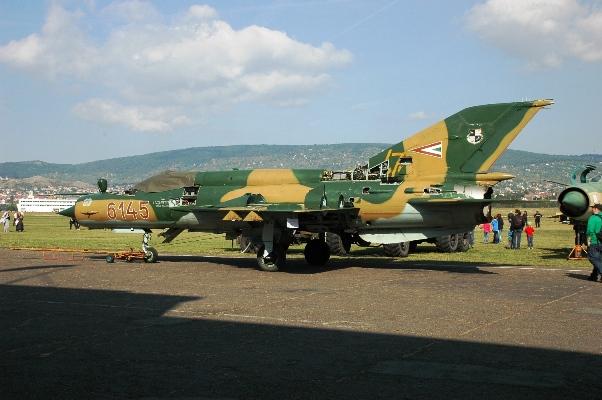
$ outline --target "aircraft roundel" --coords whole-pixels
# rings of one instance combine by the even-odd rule
[[[411,151],[434,157],[441,158],[442,158],[443,146],[441,141],[438,141],[433,143],[418,147],[411,149]]]
[[[471,129],[468,134],[467,137],[467,141],[472,144],[476,144],[482,141],[483,137],[482,129],[478,128],[479,129]]]

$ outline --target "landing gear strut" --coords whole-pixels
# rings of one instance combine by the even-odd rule
[[[144,261],[148,263],[153,263],[157,262],[158,257],[158,253],[154,247],[149,246],[149,244],[151,236],[151,232],[146,230],[143,236],[142,246],[142,250],[144,254]]]
[[[266,221],[263,226],[262,233],[262,241],[263,243],[260,247],[257,253],[257,262],[260,270],[270,272],[275,272],[286,263],[286,251],[288,247],[282,243],[274,242],[274,221]]]

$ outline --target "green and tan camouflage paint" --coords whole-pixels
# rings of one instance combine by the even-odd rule
[[[506,174],[488,173],[489,168],[539,110],[552,103],[549,99],[536,101],[495,104],[471,107],[457,113],[384,150],[369,160],[368,167],[373,168],[388,160],[388,180],[322,180],[322,170],[268,169],[198,172],[193,180],[198,192],[195,205],[174,207],[172,203],[182,196],[182,188],[156,193],[138,192],[132,196],[101,193],[80,198],[75,207],[75,215],[83,225],[116,227],[121,226],[165,228],[182,224],[199,230],[216,228],[217,224],[228,224],[228,212],[245,210],[251,195],[261,196],[263,205],[256,210],[261,219],[262,210],[289,215],[294,212],[328,210],[335,213],[341,197],[348,204],[344,206],[360,209],[355,226],[344,229],[367,229],[383,224],[403,230],[404,214],[409,211],[408,204],[416,199],[433,201],[453,198],[462,199],[468,196],[457,191],[457,187],[477,187],[483,189],[510,177]],[[420,215],[417,223],[427,223],[427,215]],[[232,218],[233,223],[240,224],[242,218]],[[436,189],[437,193],[425,193],[431,188]],[[448,206],[443,206],[447,212],[452,209]],[[348,200],[354,200],[350,206]]]

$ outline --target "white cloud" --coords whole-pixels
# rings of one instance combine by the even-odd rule
[[[133,129],[146,131],[171,129],[175,123],[168,118],[157,121],[146,116],[145,109],[175,110],[183,116],[203,113],[243,101],[260,101],[287,106],[304,104],[316,93],[327,87],[331,81],[330,70],[350,64],[352,57],[351,53],[326,42],[316,46],[293,39],[283,32],[255,25],[236,29],[220,18],[214,9],[205,5],[192,5],[181,18],[165,18],[149,3],[137,0],[114,2],[99,12],[69,11],[56,4],[50,7],[45,24],[40,33],[35,33],[0,47],[0,62],[57,80],[76,80],[95,91],[110,92],[104,101],[94,99],[77,105],[74,109],[78,115],[91,119],[123,124]],[[106,23],[108,32],[104,39],[88,37],[85,29],[87,18],[98,18]],[[108,109],[117,111],[118,117],[108,118]],[[116,22],[115,15],[121,18]]]
[[[114,18],[132,22],[154,20],[160,20],[160,15],[153,6],[153,5],[147,2],[139,0],[126,0],[124,1],[115,1],[107,6],[101,11],[104,15],[108,15]]]
[[[192,5],[188,11],[188,17],[190,18],[205,19],[209,19],[216,18],[217,14],[216,10],[209,6],[205,5]]]
[[[559,66],[565,59],[575,58],[588,62],[602,62],[602,12],[580,0],[489,0],[475,6],[466,13],[466,21],[469,28],[478,34],[481,38],[515,57],[525,60],[531,68]]]
[[[150,132],[164,132],[169,131],[174,127],[190,123],[190,121],[187,116],[177,114],[174,110],[158,107],[138,107],[124,106],[113,101],[93,98],[81,103],[76,104],[73,109],[76,115],[84,119],[103,123],[124,125],[135,131]]]
[[[68,77],[81,77],[89,73],[99,61],[98,49],[92,46],[81,30],[76,27],[82,14],[78,12],[69,12],[54,3],[50,8],[44,25],[40,34],[35,33],[19,40],[13,40],[4,46],[0,47],[0,61],[21,69],[26,70],[52,78],[59,76]]]
[[[426,112],[422,111],[416,111],[418,112],[414,112],[408,115],[409,119],[414,120],[424,120],[430,117],[428,115]]]

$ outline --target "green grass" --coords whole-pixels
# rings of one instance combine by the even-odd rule
[[[415,253],[404,259],[391,260],[383,256],[382,248],[378,247],[362,248],[354,246],[351,253],[360,259],[373,260],[378,257],[378,262],[405,265],[416,263],[447,263],[532,266],[590,268],[588,260],[567,260],[567,256],[572,248],[574,239],[572,226],[560,223],[554,219],[543,217],[542,226],[535,234],[535,248],[531,250],[526,248],[526,237],[523,233],[523,241],[521,250],[504,249],[504,245],[508,224],[505,225],[504,242],[496,245],[482,243],[482,231],[477,228],[475,232],[475,247],[465,253],[436,253],[434,246],[426,243],[419,245]],[[25,220],[25,232],[16,233],[13,226],[8,234],[0,233],[0,248],[56,248],[105,252],[121,251],[131,248],[138,250],[141,244],[141,234],[118,234],[108,230],[69,230],[68,219],[54,214],[27,214]],[[160,254],[183,254],[214,255],[230,257],[253,257],[253,255],[241,255],[235,243],[225,239],[224,235],[184,232],[170,244],[162,244],[155,231],[151,243]],[[303,258],[303,246],[292,246],[288,253],[291,258]],[[557,209],[541,209],[545,217],[556,214]],[[509,210],[495,210],[503,215],[507,214]],[[531,216],[536,210],[527,210]]]

